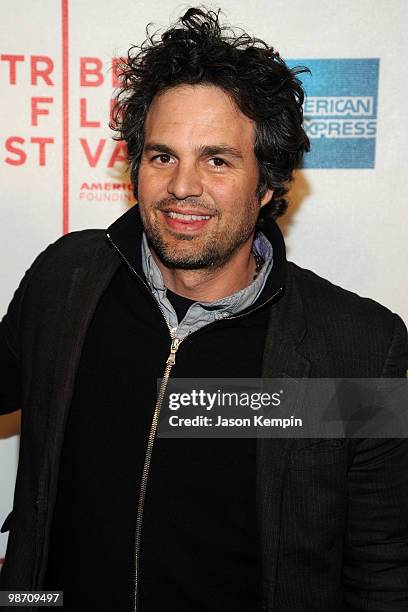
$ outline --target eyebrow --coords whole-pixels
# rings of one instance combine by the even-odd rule
[[[239,159],[243,159],[243,157],[239,150],[226,144],[222,143],[218,145],[202,145],[196,149],[197,153],[202,157],[221,155],[225,155]],[[160,152],[177,157],[176,153],[168,146],[162,143],[150,142],[152,143],[146,143],[144,147],[144,152],[160,151]]]

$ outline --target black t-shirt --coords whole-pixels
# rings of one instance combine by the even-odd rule
[[[189,308],[195,301],[185,297],[177,294],[173,292],[169,289],[166,289],[166,295],[176,312],[179,324],[183,320]]]

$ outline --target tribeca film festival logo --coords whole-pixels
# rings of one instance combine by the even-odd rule
[[[122,173],[127,164],[127,153],[125,142],[114,142],[107,133],[114,102],[114,93],[121,85],[118,75],[118,67],[122,60],[115,56],[108,62],[93,56],[80,57],[71,62],[69,77],[69,98],[65,109],[61,99],[62,83],[62,69],[57,69],[55,59],[48,55],[30,55],[6,52],[0,54],[0,78],[13,119],[9,133],[3,133],[3,162],[10,167],[18,168],[29,164],[35,167],[46,167],[53,163],[55,156],[61,154],[61,144],[62,114],[67,113],[69,117],[69,145],[76,164],[90,174],[79,183],[79,199],[85,201],[134,201],[132,187],[128,180],[123,180]],[[15,116],[13,112],[13,101],[18,96],[23,99],[25,111]],[[104,171],[104,180],[95,179],[95,172]]]
[[[375,151],[377,128],[377,116],[379,59],[328,59],[292,60],[288,62],[290,66],[303,65],[308,67],[312,74],[301,74],[300,77],[306,92],[304,107],[305,129],[311,141],[311,152],[304,157],[304,168],[373,168],[375,164]]]
[[[19,116],[21,127],[26,133],[11,133],[5,137],[4,146],[6,154],[4,162],[11,166],[22,166],[30,159],[38,166],[48,166],[50,156],[55,155],[56,139],[50,129],[50,120],[55,118],[55,114],[61,111],[57,98],[61,89],[62,74],[55,67],[54,59],[46,55],[28,55],[3,52],[0,56],[0,76],[2,84],[9,89],[12,101],[20,89],[26,96],[26,112],[24,117]],[[100,133],[108,126],[115,98],[111,94],[121,85],[118,75],[118,67],[122,59],[114,56],[108,66],[99,57],[79,57],[76,63],[72,62],[70,77],[70,87],[78,87],[79,93],[76,99],[71,95],[69,109],[70,113],[70,128],[78,137],[74,142],[79,144],[80,161],[85,161],[90,168],[96,168],[102,165],[110,169],[116,164],[125,163],[127,159],[125,142],[114,143]]]

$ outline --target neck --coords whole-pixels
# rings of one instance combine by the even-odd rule
[[[252,239],[241,247],[238,252],[234,254],[228,262],[221,267],[215,269],[211,268],[191,270],[178,269],[165,266],[152,249],[152,255],[161,272],[165,286],[175,293],[195,301],[204,301],[209,302],[216,301],[232,294],[248,286],[252,281],[256,272],[256,263],[252,251]]]

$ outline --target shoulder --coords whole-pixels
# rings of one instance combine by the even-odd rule
[[[83,230],[70,232],[58,238],[43,251],[44,256],[43,259],[54,257],[67,257],[75,260],[79,260],[83,257],[89,257],[90,252],[101,247],[105,243],[106,237],[106,232],[102,229],[87,229]]]
[[[84,265],[92,258],[94,254],[105,247],[108,254],[111,250],[107,248],[105,230],[101,229],[85,229],[87,230],[74,231],[66,234],[60,237],[46,247],[43,251],[39,253],[30,266],[25,275],[26,280],[30,280],[44,276],[51,276],[68,274],[79,266]]]
[[[309,270],[290,262],[288,268],[302,297],[304,312],[310,316],[314,314],[317,319],[328,315],[330,320],[335,319],[353,324],[372,325],[374,322],[382,327],[393,327],[395,316],[388,308],[370,298],[361,296],[337,285]]]
[[[368,365],[375,363],[380,371],[387,367],[387,363],[398,353],[400,357],[398,369],[402,371],[408,367],[407,358],[407,333],[405,325],[399,316],[386,307],[372,299],[364,297],[338,286],[310,271],[290,262],[288,266],[288,282],[294,286],[296,294],[300,297],[307,330],[305,344],[311,351],[313,347],[318,347],[322,354],[328,354],[346,362],[352,359],[360,366],[356,369],[368,373]]]
[[[80,269],[84,270],[89,268],[91,262],[96,256],[105,257],[106,262],[115,257],[107,243],[105,229],[88,229],[69,233],[60,237],[38,254],[26,271],[13,297],[11,305],[19,308],[23,301],[34,302],[50,301],[50,296],[55,296],[58,288],[62,290],[69,285],[70,279],[74,277]]]
[[[113,257],[111,249],[107,246],[104,230],[83,230],[66,234],[47,246],[43,251],[39,253],[25,273],[14,293],[2,322],[7,330],[11,345],[17,348],[17,338],[21,323],[24,319],[33,330],[38,322],[44,321],[44,313],[53,309],[56,302],[65,299],[72,280],[80,269],[85,269],[97,253],[106,253],[106,257]]]

